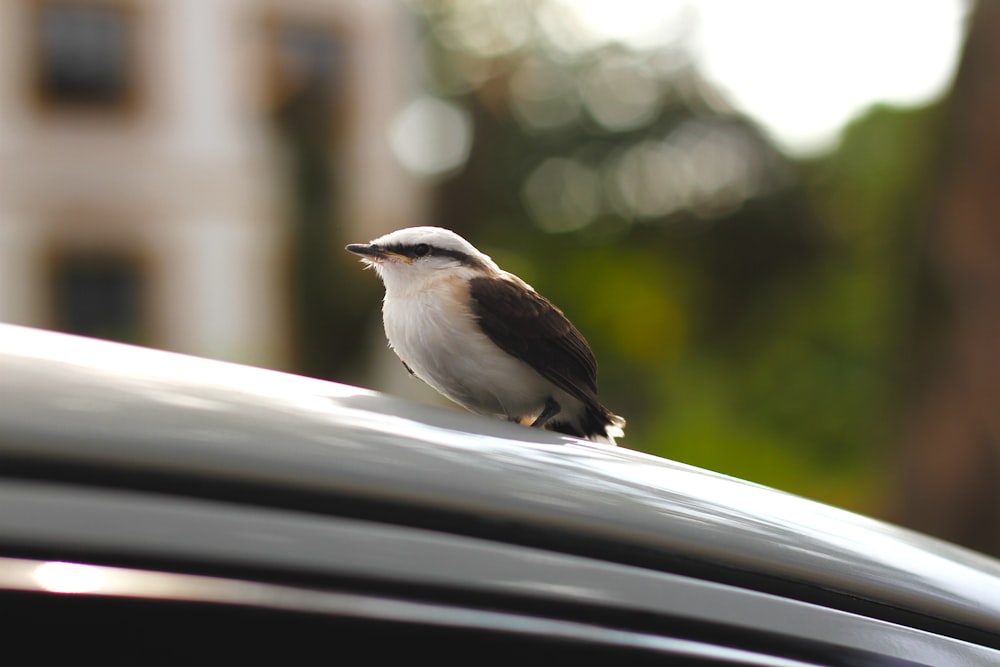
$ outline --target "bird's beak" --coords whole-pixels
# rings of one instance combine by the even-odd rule
[[[359,255],[367,261],[376,262],[385,260],[390,261],[400,261],[411,264],[412,260],[404,255],[390,251],[373,244],[363,244],[350,244],[346,246],[346,250],[355,254]]]

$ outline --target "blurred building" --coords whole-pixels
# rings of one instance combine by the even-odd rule
[[[339,252],[340,239],[370,238],[388,229],[416,222],[422,209],[419,188],[393,158],[385,132],[414,83],[406,56],[411,18],[392,0],[0,0],[0,320],[130,341],[200,355],[278,367],[290,365],[289,296],[297,230],[294,179],[304,151],[319,155],[324,184],[337,194],[321,217],[332,227],[330,252]]]

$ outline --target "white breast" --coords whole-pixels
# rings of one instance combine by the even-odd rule
[[[466,280],[443,279],[421,283],[418,289],[409,289],[400,295],[397,290],[387,290],[383,308],[384,327],[391,346],[399,357],[412,369],[415,375],[450,399],[472,411],[504,418],[532,418],[540,412],[547,397],[556,392],[555,387],[523,362],[503,352],[480,330],[468,307],[469,298]]]

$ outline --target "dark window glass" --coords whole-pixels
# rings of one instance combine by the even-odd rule
[[[114,106],[126,102],[129,85],[129,27],[126,14],[121,8],[110,5],[61,2],[45,2],[40,8],[39,63],[38,77],[41,96],[45,102],[56,105],[83,106]]]
[[[127,259],[100,257],[64,257],[57,262],[54,279],[55,293],[54,297],[57,323],[60,329],[67,332],[119,341],[139,342],[140,330],[140,317],[141,275],[136,263]]]
[[[340,81],[343,53],[341,44],[332,34],[321,28],[309,26],[285,25],[278,30],[277,41],[278,86],[283,97],[306,96],[314,103],[328,105],[333,103]]]

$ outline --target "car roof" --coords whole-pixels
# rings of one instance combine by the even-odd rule
[[[146,488],[172,493],[225,497],[247,503],[359,516],[531,545],[743,585],[807,601],[868,613],[873,605],[993,633],[1000,632],[1000,562],[923,535],[776,490],[627,449],[603,445],[450,410],[419,405],[355,387],[250,367],[9,325],[0,326],[0,472],[4,474]]]

